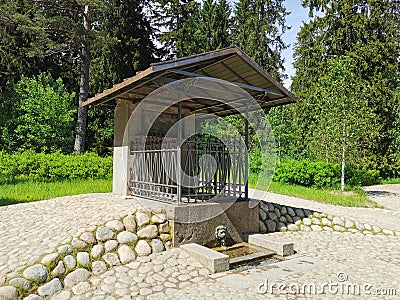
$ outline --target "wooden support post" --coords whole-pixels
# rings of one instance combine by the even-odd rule
[[[245,182],[245,199],[248,200],[249,200],[248,182],[249,170],[248,156],[249,152],[249,130],[248,113],[249,115],[248,109],[246,109],[245,118],[245,145],[246,149],[245,154],[246,152],[245,159],[245,172],[244,176]]]
[[[182,117],[182,103],[181,100],[178,104],[178,127],[177,156],[177,164],[178,162],[177,171],[177,192],[178,204],[182,204],[182,164],[181,160],[182,142],[182,121],[181,123]]]

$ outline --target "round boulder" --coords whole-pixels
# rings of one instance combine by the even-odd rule
[[[85,232],[81,234],[80,239],[85,242],[89,244],[93,244],[97,242],[96,241],[94,234],[93,236],[93,233],[89,232]]]
[[[161,240],[157,239],[152,239],[152,252],[155,253],[159,253],[164,251],[165,249],[163,244]]]
[[[116,266],[121,264],[119,263],[121,263],[117,254],[115,253],[108,253],[104,255],[103,254],[103,258],[106,263],[111,267]]]
[[[134,216],[132,215],[127,215],[123,220],[123,224],[126,230],[128,231],[135,232],[136,230],[136,221]]]
[[[71,287],[79,283],[80,282],[85,281],[91,276],[91,272],[83,268],[79,268],[74,271],[70,273],[65,277],[64,282],[65,286],[67,287]]]
[[[290,231],[298,231],[299,229],[299,227],[295,224],[288,224],[287,229]]]
[[[45,265],[50,265],[56,262],[59,257],[59,254],[57,253],[52,253],[47,255],[42,258],[41,263]]]
[[[102,274],[107,270],[107,266],[106,266],[105,262],[101,261],[94,261],[92,264],[92,271],[94,275],[98,275]]]
[[[64,263],[67,268],[70,269],[70,270],[75,268],[76,266],[76,259],[71,255],[67,255],[69,256],[64,257]]]
[[[18,291],[15,287],[9,286],[3,286],[5,287],[0,287],[0,299],[5,300],[10,300],[17,299],[19,295]]]
[[[23,300],[43,300],[43,297],[40,296],[35,294],[29,294],[29,295],[23,298]]]
[[[63,261],[59,261],[56,267],[51,271],[51,275],[56,276],[58,276],[64,274],[66,270],[65,271],[65,267]]]
[[[71,244],[75,249],[82,250],[86,249],[88,246],[89,245],[85,242],[79,239],[75,238],[74,238],[71,243]]]
[[[117,249],[118,245],[118,242],[115,240],[110,240],[106,242],[104,246],[106,254],[107,253],[112,252],[116,249]]]
[[[267,228],[264,222],[260,220],[259,221],[259,227],[260,233],[265,233],[267,232]]]
[[[151,254],[151,248],[148,243],[144,240],[139,240],[135,248],[135,252],[139,255],[137,256],[147,256]]]
[[[264,210],[260,209],[259,212],[259,216],[262,221],[266,221],[265,220],[267,217],[267,215]]]
[[[276,231],[276,224],[277,226],[276,222],[272,221],[274,220],[269,219],[267,220],[266,220],[265,224],[266,224],[268,232],[270,232],[271,233]]]
[[[151,239],[157,237],[158,233],[158,229],[156,225],[149,225],[144,228],[138,231],[137,234],[139,238]]]
[[[91,253],[92,257],[96,259],[102,256],[104,253],[105,252],[104,247],[102,244],[97,244],[95,245],[94,245],[91,251]]]
[[[114,221],[110,221],[105,224],[106,226],[107,227],[117,232],[120,232],[124,230],[124,226],[121,221],[116,220],[112,220]]]
[[[131,232],[127,231],[122,231],[117,235],[117,239],[119,243],[124,244],[137,242],[138,238],[139,237],[135,234]]]
[[[41,264],[37,264],[30,267],[29,267],[23,271],[23,275],[26,279],[37,282],[45,282],[47,278],[48,272],[47,268],[43,265]]]
[[[24,278],[12,278],[14,279],[10,280],[9,284],[14,287],[21,289],[25,291],[28,291],[32,286],[31,282],[28,280]]]
[[[51,296],[58,292],[62,290],[63,287],[60,280],[58,278],[54,278],[49,282],[43,285],[38,288],[38,293],[39,295],[44,297],[49,296]]]
[[[72,253],[74,249],[73,248],[71,245],[65,244],[67,245],[63,245],[59,247],[58,248],[58,253],[65,255],[67,255]]]
[[[129,246],[125,245],[121,245],[118,250],[118,253],[121,263],[125,264],[135,260],[136,256],[134,252]]]
[[[156,224],[161,224],[165,222],[166,220],[166,216],[163,214],[156,214],[152,216],[151,221]]]
[[[106,241],[111,239],[114,237],[114,233],[111,229],[104,226],[99,226],[96,231],[96,239],[99,241]]]
[[[145,225],[149,223],[150,221],[150,219],[148,215],[142,212],[138,211],[136,214],[137,227],[138,226],[140,227]]]
[[[88,267],[90,264],[90,260],[89,253],[85,252],[78,252],[77,255],[77,261],[78,265],[82,266],[83,267]]]

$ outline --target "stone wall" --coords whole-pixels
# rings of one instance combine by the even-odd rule
[[[73,238],[70,243],[61,245],[52,253],[45,255],[35,264],[26,268],[10,277],[5,286],[0,287],[0,300],[22,298],[28,295],[27,299],[40,299],[51,296],[65,287],[70,287],[89,278],[92,274],[97,275],[104,273],[110,267],[133,262],[138,257],[161,252],[171,247],[171,226],[165,215],[160,213],[156,214],[146,211],[137,211],[133,214],[128,215],[118,220],[112,220],[98,227],[92,232],[83,232],[79,238]]]
[[[354,220],[338,216],[334,216],[327,214],[303,208],[291,207],[273,203],[261,201],[259,207],[259,227],[260,233],[282,232],[291,231],[331,231],[360,233],[366,235],[371,234],[394,235],[400,236],[400,232],[396,232],[378,227],[378,226],[360,223]]]

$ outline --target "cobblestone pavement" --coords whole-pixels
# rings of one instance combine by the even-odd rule
[[[146,258],[142,258],[142,262],[135,262],[122,267],[116,267],[99,276],[94,276],[86,282],[79,284],[56,295],[51,299],[172,299],[264,299],[277,297],[283,299],[383,299],[398,299],[400,292],[400,238],[392,236],[365,236],[361,234],[326,232],[287,232],[270,234],[284,237],[294,242],[298,253],[285,261],[263,266],[255,266],[248,270],[240,271],[230,271],[207,276],[207,270],[190,258],[179,248]],[[318,294],[289,295],[277,295],[277,288],[274,295],[264,291],[266,278],[269,285],[282,283],[293,286],[298,285],[300,290],[303,284],[315,283]],[[349,284],[360,286],[360,293],[355,295],[350,291],[350,295],[344,295],[332,288],[332,293],[325,287],[325,295],[318,295],[322,284],[329,281],[340,286],[342,280],[344,291]],[[377,288],[396,289],[397,295],[384,297],[368,295],[375,292]],[[258,286],[264,282],[259,292]],[[369,284],[364,291],[364,284]]]
[[[380,297],[368,295],[361,289],[360,296],[330,295],[280,295],[281,299],[301,299],[305,298],[322,299],[380,299],[400,299],[400,236],[371,235],[365,236],[361,234],[330,232],[290,232],[269,234],[284,237],[293,242],[298,253],[284,261],[264,266],[257,266],[245,271],[232,271],[211,275],[198,263],[189,257],[181,249],[173,249],[162,253],[140,258],[137,261],[124,266],[117,266],[98,276],[93,276],[88,280],[70,288],[66,288],[52,298],[58,299],[205,299],[264,299],[278,296],[267,293],[261,295],[256,288],[268,278],[268,283],[302,284],[311,282],[317,285],[327,282],[340,283],[337,274],[341,273],[340,280],[347,276],[345,283],[372,285],[368,291],[373,292],[378,287],[396,289],[397,296]],[[31,203],[0,207],[0,286],[1,277],[20,267],[31,264],[44,254],[52,251],[54,247],[87,230],[92,230],[95,226],[130,213],[140,205],[136,200],[128,200],[108,194],[94,194],[61,198]],[[274,193],[269,201],[317,210],[336,215],[350,216],[363,222],[363,216],[369,220],[364,222],[390,229],[399,230],[399,218],[396,211],[384,209],[374,209],[346,208],[320,204],[310,201],[283,196],[278,198]],[[376,219],[370,219],[374,212]],[[382,222],[375,224],[374,220]]]
[[[400,184],[392,184],[388,185],[381,185],[369,186],[362,188],[365,190],[368,197],[373,200],[380,204],[387,209],[396,211],[400,211]]]
[[[384,201],[391,204],[390,209],[386,208],[384,209],[370,208],[348,207],[339,206],[312,201],[284,195],[250,189],[250,196],[255,195],[255,198],[270,202],[277,203],[283,205],[301,208],[305,208],[321,212],[332,215],[354,219],[362,223],[375,225],[385,229],[400,231],[400,193],[382,194],[378,202],[376,198],[370,197],[374,200],[381,204]],[[393,196],[392,200],[384,200],[387,195]]]
[[[73,237],[78,236],[83,232],[87,230],[94,230],[94,226],[101,224],[114,218],[119,218],[132,212],[138,205],[136,200],[127,200],[123,198],[109,194],[90,194],[83,195],[64,197],[42,201],[0,207],[0,287],[5,275],[24,266],[32,264],[41,256],[46,253],[50,253],[57,245],[68,241]]]

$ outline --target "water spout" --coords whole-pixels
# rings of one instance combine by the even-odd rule
[[[223,225],[220,225],[215,228],[215,238],[220,242],[220,246],[225,250],[227,249],[226,244],[226,239],[227,227]]]

